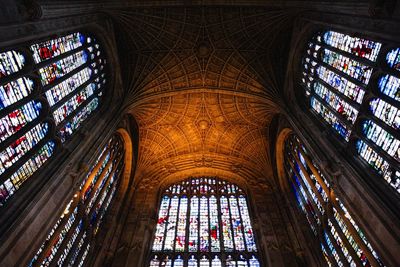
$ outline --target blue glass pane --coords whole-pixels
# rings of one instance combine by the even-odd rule
[[[395,100],[400,102],[400,79],[393,76],[387,75],[384,76],[379,79],[379,88],[382,93],[394,99]]]
[[[400,162],[400,141],[395,138],[395,137],[373,122],[368,120],[363,123],[363,132],[366,136],[369,139],[384,150],[385,151],[392,157],[396,160]]]
[[[13,104],[29,95],[33,90],[33,82],[29,79],[24,77],[16,80],[3,85],[0,85],[0,110],[4,108]]]
[[[378,118],[384,122],[388,125],[395,129],[400,129],[400,110],[392,105],[380,99],[372,99],[370,103],[370,109],[374,116]]]
[[[15,51],[6,51],[8,52],[0,53],[0,79],[13,73],[15,73],[22,69],[25,63],[25,59],[24,56],[19,53]]]
[[[351,82],[323,66],[318,66],[317,70],[317,74],[320,79],[328,84],[338,91],[345,95],[350,99],[360,104],[361,104],[362,101],[365,94],[365,90],[361,87]]]
[[[386,59],[386,60],[389,66],[394,69],[400,71],[400,48],[397,48],[392,50],[387,54]]]

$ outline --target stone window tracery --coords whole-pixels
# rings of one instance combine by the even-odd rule
[[[400,194],[400,62],[400,48],[393,48],[388,45],[367,39],[333,31],[327,31],[316,34],[308,44],[306,54],[303,60],[303,70],[301,83],[304,88],[308,103],[313,113],[332,129],[343,141],[349,147],[367,164],[391,186]]]
[[[293,192],[300,210],[304,214],[312,232],[318,239],[321,244],[322,254],[328,266],[384,266],[378,254],[374,249],[364,232],[355,221],[341,200],[336,196],[327,180],[321,171],[297,136],[292,134],[285,140],[284,157],[284,166],[288,179],[289,186]]]
[[[115,135],[102,150],[100,150],[97,159],[81,183],[80,188],[67,204],[58,220],[48,233],[47,237],[38,250],[28,266],[32,267],[39,266],[50,266],[54,264],[58,266],[82,266],[88,254],[92,243],[100,227],[104,217],[115,195],[124,166],[124,146],[123,142],[119,136]]]
[[[213,177],[201,177],[199,178],[191,178],[169,187],[164,193],[161,200],[154,240],[152,246],[151,258],[149,266],[153,267],[166,266],[189,266],[198,267],[241,266],[256,267],[260,266],[258,259],[258,252],[252,227],[245,194],[238,186],[223,180]]]
[[[0,52],[0,206],[4,205],[23,184],[31,176],[54,154],[55,150],[61,147],[85,121],[99,106],[102,93],[106,82],[104,69],[106,61],[96,40],[88,35],[79,32],[75,32],[54,38],[47,38],[43,41],[22,45],[14,49]]]

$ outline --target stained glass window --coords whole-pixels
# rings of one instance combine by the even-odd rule
[[[149,267],[167,266],[174,259],[173,266],[211,267],[232,266],[255,267],[260,266],[254,234],[251,224],[246,197],[242,189],[235,185],[214,177],[202,177],[200,178],[191,178],[173,185],[166,189],[161,199],[154,239],[152,247],[152,252]]]
[[[57,137],[63,142],[68,140],[100,105],[106,81],[104,69],[106,61],[103,57],[100,47],[95,39],[84,34],[77,32],[38,42],[29,44],[29,50],[24,47],[10,51],[0,52],[0,205],[3,206],[28,178],[36,172],[53,154],[59,144]]]
[[[400,194],[400,150],[399,146],[400,138],[398,134],[400,127],[400,61],[400,48],[382,49],[382,43],[333,31],[326,31],[316,34],[308,44],[306,54],[303,60],[303,67],[301,83],[305,90],[305,95],[312,112],[334,131],[338,137],[343,139],[345,145],[353,147],[363,161],[371,166],[371,171],[380,176]],[[377,63],[379,57],[384,57],[387,63],[387,68],[382,68]],[[368,106],[369,110],[363,111],[360,117],[360,109],[363,105]],[[367,88],[375,97],[366,98]],[[377,73],[375,79],[371,79],[373,73]],[[385,55],[381,50],[389,51]]]
[[[314,235],[319,237],[322,241],[321,246],[321,253],[328,266],[384,266],[377,253],[367,239],[364,233],[355,222],[342,202],[337,198],[327,197],[332,194],[332,190],[328,181],[320,171],[318,165],[314,163],[312,159],[298,138],[294,135],[290,135],[286,141],[284,150],[285,158],[285,167],[288,179],[295,197],[302,212]],[[327,217],[327,224],[322,224],[319,220],[323,215]],[[326,212],[327,208],[331,212]]]
[[[46,239],[36,253],[29,266],[48,266],[54,264],[58,266],[66,265],[71,266],[81,260],[79,264],[83,264],[84,259],[89,252],[90,244],[93,239],[96,235],[103,218],[111,202],[116,190],[119,179],[122,173],[124,152],[122,140],[118,136],[114,136],[103,150],[99,154],[97,159],[89,172],[82,182],[79,191],[76,192],[65,208],[58,220],[49,232]]]

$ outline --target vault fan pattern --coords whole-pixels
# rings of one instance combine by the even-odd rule
[[[122,48],[121,61],[127,68],[123,70],[123,79],[128,89],[125,99],[125,106],[138,122],[140,131],[138,170],[146,170],[146,177],[160,177],[183,170],[202,167],[225,170],[253,177],[265,177],[269,160],[267,143],[269,123],[273,115],[280,111],[280,90],[283,86],[285,65],[289,39],[287,35],[290,30],[295,11],[272,8],[215,8],[200,7],[196,8],[151,8],[110,11],[121,31],[117,41]]]

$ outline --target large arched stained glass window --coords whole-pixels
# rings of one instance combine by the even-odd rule
[[[124,147],[123,142],[117,134],[109,142],[106,147],[100,151],[97,159],[84,179],[81,184],[80,189],[76,192],[63,211],[60,217],[48,234],[46,239],[38,250],[29,265],[30,267],[39,266],[78,266],[84,262],[100,226],[104,216],[115,194],[124,165]]]
[[[400,63],[399,48],[391,48],[383,46],[378,42],[333,31],[327,31],[315,36],[308,44],[307,53],[303,61],[303,73],[302,84],[305,89],[305,93],[312,111],[344,140],[345,145],[351,147],[360,157],[368,165],[400,194]]]
[[[199,178],[191,178],[169,187],[162,196],[152,250],[152,255],[149,267],[172,266],[210,267],[231,266],[256,267],[260,266],[255,239],[251,223],[246,197],[242,189],[231,183],[212,177],[203,177]]]
[[[55,149],[68,139],[98,106],[105,82],[105,60],[95,39],[85,34],[77,32],[34,43],[11,50],[0,53],[0,206],[3,206],[28,178],[34,174],[54,153]]]
[[[319,240],[321,244],[321,252],[328,266],[384,266],[376,251],[373,248],[365,234],[354,220],[341,200],[335,196],[335,194],[330,187],[328,180],[313,161],[306,149],[295,135],[290,135],[286,140],[284,153],[285,157],[285,168],[288,178],[288,183],[294,194],[301,212],[304,214],[312,232]]]

